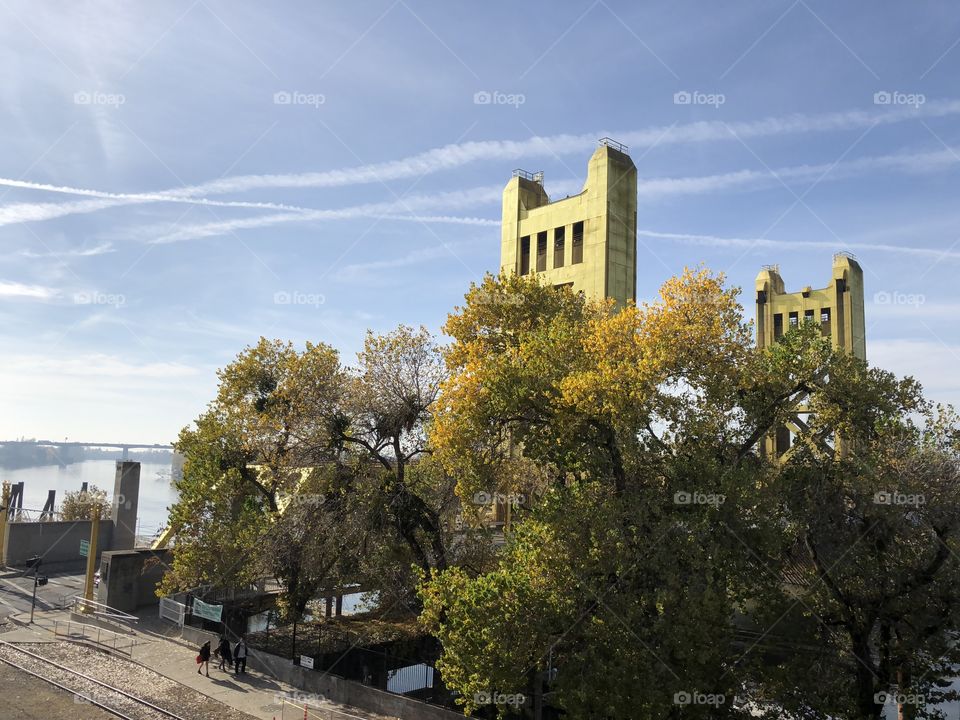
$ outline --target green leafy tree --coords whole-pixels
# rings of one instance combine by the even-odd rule
[[[298,491],[305,466],[322,460],[329,445],[324,421],[337,400],[343,376],[336,351],[327,346],[308,344],[301,353],[288,343],[262,339],[219,372],[218,396],[192,426],[182,430],[175,448],[185,456],[183,477],[176,482],[178,500],[170,510],[170,522],[176,533],[173,564],[160,591],[182,590],[206,583],[231,585],[245,583],[274,570],[285,586],[295,609],[301,611],[310,590],[298,563],[273,562],[263,551],[278,545],[263,543],[280,513],[280,498]]]
[[[721,279],[701,269],[667,281],[657,302],[616,311],[524,278],[487,278],[448,321],[450,371],[432,437],[437,455],[459,479],[458,492],[465,504],[474,492],[519,488],[534,475],[542,494],[513,530],[494,569],[434,572],[422,584],[423,621],[443,642],[440,670],[470,712],[491,698],[509,696],[549,682],[551,701],[573,717],[673,718],[735,716],[746,712],[734,695],[775,717],[878,719],[884,697],[901,697],[903,717],[936,716],[916,701],[949,698],[939,691],[956,666],[958,474],[956,417],[949,411],[934,412],[911,379],[901,380],[832,349],[814,325],[793,329],[771,348],[755,349],[734,292]],[[790,453],[774,463],[760,452],[762,440],[801,410],[805,417]],[[715,699],[715,705],[681,703],[692,696]]]
[[[401,326],[384,336],[368,333],[346,393],[345,402],[331,420],[333,442],[376,466],[382,512],[379,516],[382,527],[391,529],[408,548],[418,566],[425,570],[448,565],[440,506],[444,499],[433,492],[432,484],[421,482],[424,475],[411,472],[411,468],[428,454],[427,427],[431,421],[445,372],[441,351],[426,329]],[[443,479],[434,473],[431,479]]]
[[[335,351],[324,344],[309,344],[301,351],[286,343],[262,339],[221,371],[217,397],[194,425],[182,432],[176,448],[185,455],[184,478],[176,483],[181,497],[170,513],[177,536],[173,565],[163,589],[180,589],[204,582],[238,583],[272,573],[285,587],[283,606],[289,619],[298,617],[318,590],[357,580],[380,585],[382,603],[415,604],[413,564],[426,569],[446,566],[449,528],[444,518],[454,499],[451,481],[421,462],[428,453],[426,431],[443,377],[443,359],[429,332],[402,327],[385,335],[368,335],[356,369],[343,368]]]
[[[770,470],[752,448],[784,412],[795,386],[760,387],[769,397],[760,411],[746,408],[740,396],[756,380],[750,335],[733,291],[723,288],[723,279],[700,269],[665,283],[659,302],[615,312],[609,303],[590,304],[574,294],[519,277],[490,278],[467,294],[467,306],[451,317],[445,329],[455,340],[447,356],[451,371],[432,436],[438,455],[459,478],[458,493],[465,504],[476,491],[524,491],[532,481],[516,468],[534,466],[539,499],[510,536],[496,569],[475,575],[459,569],[433,574],[423,586],[424,622],[444,643],[440,669],[468,710],[476,710],[489,697],[512,697],[549,679],[552,702],[576,717],[688,717],[738,713],[732,701],[744,677],[733,663],[731,618],[749,596],[756,575],[742,546],[767,530],[756,480]],[[713,706],[679,704],[692,693],[714,698]]]
[[[94,485],[90,485],[86,491],[67,491],[60,507],[60,513],[61,519],[66,521],[83,520],[88,520],[92,518],[96,506],[100,507],[100,520],[109,519],[111,512],[111,506],[108,500],[108,493]]]
[[[169,522],[175,533],[171,565],[158,590],[161,595],[209,584],[226,586],[246,584],[261,576],[259,564],[253,562],[259,542],[268,525],[269,501],[251,477],[248,462],[252,459],[238,438],[230,433],[218,410],[213,407],[197,419],[193,427],[183,429],[176,444],[177,450],[185,456],[182,476],[174,482],[178,499],[169,509]]]
[[[955,638],[960,618],[960,451],[957,416],[951,410],[932,407],[922,396],[919,385],[910,378],[901,380],[849,357],[837,356],[810,403],[811,420],[797,438],[775,488],[785,541],[795,552],[770,558],[768,578],[784,575],[783,561],[790,561],[795,584],[773,583],[760,615],[788,646],[802,647],[802,651],[785,653],[779,662],[760,662],[768,696],[804,717],[878,718],[898,705],[903,718],[943,717],[932,705],[954,697],[944,691],[960,660]],[[822,439],[839,438],[840,454]],[[813,663],[822,670],[814,674],[799,669]]]

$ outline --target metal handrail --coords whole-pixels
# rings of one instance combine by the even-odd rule
[[[513,176],[524,178],[524,179],[542,184],[544,179],[544,175],[543,171],[532,172],[517,168],[512,172]]]
[[[14,523],[29,522],[53,522],[62,521],[62,512],[58,510],[47,510],[32,508],[9,508],[8,513],[9,521]]]
[[[614,140],[608,137],[603,137],[598,140],[600,145],[612,148],[622,153],[626,153],[629,147],[624,144]]]
[[[70,620],[56,620],[54,624],[54,637],[63,637],[69,640],[81,640],[91,642],[100,647],[107,648],[126,654],[132,658],[134,646],[137,644],[135,635],[126,636],[111,630],[81,623]],[[107,633],[112,635],[112,645],[109,639],[102,634]],[[60,632],[61,626],[65,626],[66,630],[64,634]],[[129,641],[126,645],[122,644],[124,639]],[[90,634],[86,634],[89,628]]]
[[[131,622],[135,623],[139,621],[138,617],[92,600],[88,600],[82,596],[75,596],[73,603],[73,610],[80,614],[87,614],[92,607],[92,615],[110,620],[114,620],[120,622]]]

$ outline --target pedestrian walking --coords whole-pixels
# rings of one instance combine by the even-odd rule
[[[233,654],[235,666],[235,674],[245,674],[246,663],[248,651],[246,644],[242,636],[234,649]]]
[[[207,678],[209,675],[209,662],[211,654],[211,643],[208,639],[200,648],[197,657],[198,668],[197,669],[198,674],[201,674],[201,669],[205,669]]]
[[[231,645],[225,633],[221,638],[217,650],[220,659],[219,664],[219,669],[224,670],[226,664],[227,670],[233,663],[232,658]]]

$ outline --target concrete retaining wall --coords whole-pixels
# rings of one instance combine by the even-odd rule
[[[431,705],[344,679],[338,676],[303,668],[293,664],[291,660],[251,648],[247,667],[267,674],[305,692],[318,694],[329,700],[349,705],[365,710],[405,720],[463,720],[464,715],[450,710]]]
[[[209,640],[211,643],[211,648],[214,649],[219,646],[219,635],[216,633],[189,626],[184,624],[181,634],[182,639],[198,648],[205,642]]]
[[[89,541],[92,521],[88,520],[43,522],[9,522],[6,527],[4,547],[6,565],[14,567],[23,566],[28,558],[36,555],[42,558],[41,573],[45,570],[83,570],[86,566],[87,559],[79,554],[80,540]],[[104,549],[109,548],[112,538],[113,526],[110,521],[100,521],[97,547],[98,563]]]

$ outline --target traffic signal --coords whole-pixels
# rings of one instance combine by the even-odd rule
[[[29,569],[36,569],[40,566],[42,559],[41,557],[35,555],[26,561],[26,567]]]

